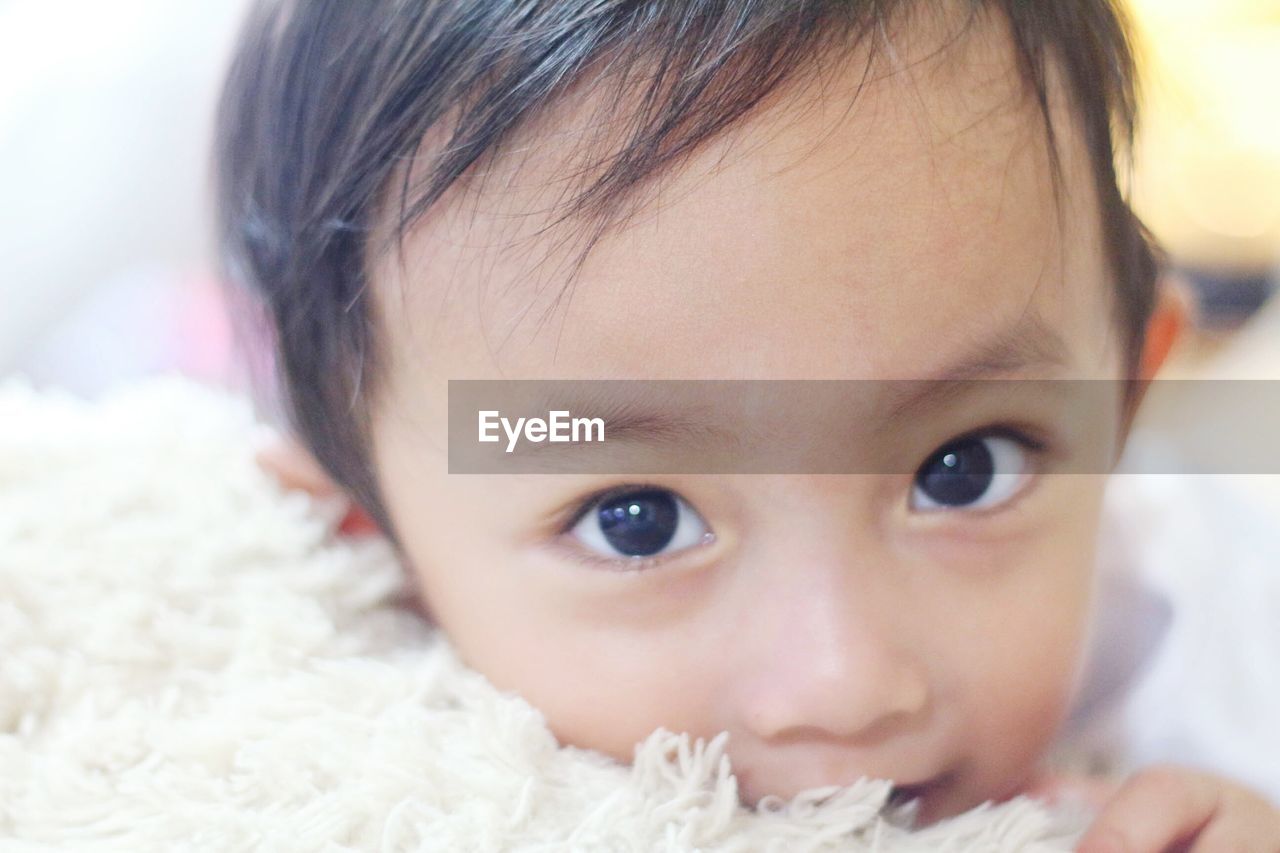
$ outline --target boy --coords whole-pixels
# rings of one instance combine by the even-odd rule
[[[221,215],[234,273],[261,299],[274,341],[287,412],[308,449],[399,548],[428,613],[471,666],[541,709],[559,740],[628,760],[634,744],[659,725],[707,738],[723,730],[745,803],[870,776],[893,778],[927,822],[1027,790],[1076,688],[1086,636],[1103,475],[1048,476],[1088,450],[1117,454],[1141,391],[1164,355],[1147,328],[1173,310],[1157,296],[1153,255],[1116,185],[1112,130],[1126,138],[1132,123],[1131,62],[1119,16],[1109,3],[738,2],[368,3],[263,3],[247,29],[220,115]],[[449,476],[448,380],[484,379],[939,380],[948,391],[859,414],[842,439],[910,473],[622,477],[590,474]],[[1107,799],[1084,850],[1280,849],[1280,814],[1259,796],[1224,779],[1167,767],[1138,774]],[[1115,390],[1082,437],[1055,430],[1054,419],[974,380],[1099,379]],[[736,426],[720,423],[678,433],[707,443]]]

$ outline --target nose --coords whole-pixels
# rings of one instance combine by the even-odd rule
[[[881,596],[861,595],[845,574],[831,573],[832,581],[825,584],[796,584],[794,576],[785,593],[776,596],[759,610],[753,642],[742,645],[747,653],[745,689],[739,696],[743,724],[760,740],[772,742],[809,738],[871,744],[921,725],[931,700],[927,670],[911,650],[902,623]]]

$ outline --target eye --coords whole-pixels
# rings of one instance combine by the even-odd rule
[[[913,509],[935,510],[956,509],[981,509],[1000,505],[1015,496],[1031,476],[1031,448],[1029,440],[994,434],[978,434],[957,439],[941,447],[928,458],[916,473],[910,501]]]
[[[639,488],[615,493],[593,501],[569,532],[587,549],[600,556],[608,558],[646,558],[677,552],[704,543],[711,535],[704,521],[687,503],[669,490],[657,488]]]

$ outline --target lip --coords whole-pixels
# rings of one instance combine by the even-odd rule
[[[922,800],[942,789],[951,781],[952,773],[945,772],[920,782],[903,785],[895,785],[891,790],[888,801],[889,805],[896,806],[903,805],[913,800]]]

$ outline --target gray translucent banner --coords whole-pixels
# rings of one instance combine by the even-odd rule
[[[1047,380],[454,380],[449,382],[448,458],[450,474],[896,474],[918,472],[925,463],[952,454],[949,461],[1017,451],[1044,472],[1096,474],[1118,471],[1132,473],[1280,474],[1280,380],[1159,380],[1144,385],[1135,381]],[[1160,452],[1120,457],[1129,402],[1140,398],[1134,437]]]

